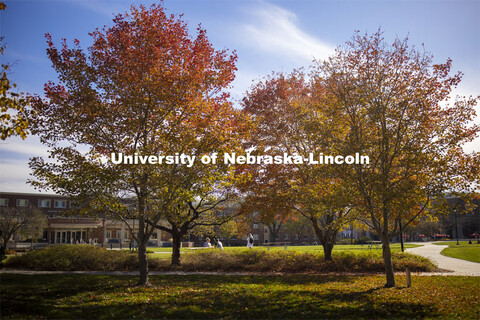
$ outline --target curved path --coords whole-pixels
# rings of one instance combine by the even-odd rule
[[[448,247],[447,245],[436,245],[430,242],[425,243],[416,243],[423,246],[419,247],[406,249],[406,251],[410,253],[415,254],[426,257],[430,259],[437,264],[440,269],[449,270],[454,272],[441,272],[441,274],[448,275],[478,276],[480,276],[480,263],[472,262],[460,259],[453,258],[441,255],[440,252],[444,249]]]

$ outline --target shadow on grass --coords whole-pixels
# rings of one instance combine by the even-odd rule
[[[198,275],[184,276],[151,276],[152,287],[133,287],[138,278],[123,276],[77,275],[21,275],[3,274],[1,278],[1,318],[116,318],[125,319],[137,317],[142,318],[185,318],[189,319],[222,318],[248,319],[253,318],[313,318],[317,319],[332,318],[419,318],[439,316],[429,302],[402,302],[396,297],[392,299],[383,299],[382,293],[386,290],[396,290],[401,293],[403,289],[382,289],[383,277],[371,277],[367,279],[356,276],[236,276],[203,276]],[[388,291],[394,295],[397,291]]]
[[[72,297],[82,293],[89,292],[115,290],[124,286],[129,286],[131,281],[134,285],[135,277],[128,277],[124,276],[118,277],[106,275],[53,274],[45,275],[30,275],[2,274],[0,279],[1,295],[1,312],[2,318],[6,316],[17,314],[38,316],[49,314],[51,310],[54,310],[58,301]]]
[[[226,319],[291,319],[295,318],[304,319],[364,319],[379,318],[406,319],[435,318],[439,317],[433,307],[417,303],[384,303],[377,305],[367,303],[339,306],[335,305],[335,300],[331,301],[327,299],[316,303],[296,303],[285,306],[272,303],[267,303],[255,306],[234,306],[216,302],[199,304],[175,303],[168,305],[156,303],[117,303],[106,306],[73,306],[55,310],[47,314],[47,318],[62,318],[81,319],[85,318],[110,319],[131,319],[135,318],[154,319],[164,318],[171,319],[215,319],[219,318]]]

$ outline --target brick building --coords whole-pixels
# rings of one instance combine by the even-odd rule
[[[132,239],[128,226],[125,222],[102,218],[101,216],[93,218],[75,215],[72,210],[74,206],[68,197],[51,194],[45,194],[0,192],[0,208],[37,208],[43,212],[47,220],[47,226],[43,233],[43,235],[39,241],[54,244],[62,243],[66,244],[81,243],[93,243],[102,245],[123,246],[129,246]],[[149,242],[150,245],[154,245],[161,246],[163,241],[168,241],[170,236],[158,230],[153,235]],[[138,220],[131,219],[127,221],[134,231],[138,231]],[[18,238],[12,240],[24,240]]]

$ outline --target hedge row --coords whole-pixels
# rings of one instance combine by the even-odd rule
[[[210,250],[196,250],[195,252],[182,254],[182,265],[175,270],[192,271],[221,271],[230,272],[234,271],[263,272],[384,272],[383,260],[380,252],[376,251],[360,252],[334,252],[332,261],[325,261],[322,253],[286,251],[270,251],[259,249],[235,251]],[[9,258],[5,263],[5,267],[17,269],[71,271],[117,271],[138,270],[138,254],[127,251],[108,250],[104,248],[87,245],[54,245],[38,251],[32,251],[26,254]],[[406,253],[395,253],[393,256],[394,270],[403,271],[408,267],[413,271],[433,271],[437,268],[431,261],[425,258]],[[166,271],[171,269],[168,259],[156,259],[149,257],[149,270]]]
[[[216,250],[201,250],[193,254],[188,254],[183,256],[183,260],[182,269],[186,271],[241,271],[264,272],[385,272],[382,253],[377,251],[353,252],[333,252],[332,261],[325,261],[322,253],[287,251],[247,250],[231,252]],[[406,253],[393,253],[393,258],[394,270],[399,271],[405,271],[407,267],[412,271],[425,272],[436,271],[436,267],[429,259],[422,257]]]
[[[9,268],[34,270],[43,271],[100,271],[135,270],[138,266],[138,257],[134,254],[132,254],[127,251],[122,251],[108,250],[105,248],[88,245],[52,245],[40,250],[31,251],[25,254],[11,257],[4,262],[4,267]]]

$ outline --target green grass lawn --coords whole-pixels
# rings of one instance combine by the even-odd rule
[[[456,241],[442,241],[440,242],[436,242],[433,244],[440,245],[448,245],[449,247],[441,251],[441,254],[449,257],[461,259],[474,262],[480,263],[480,244],[473,240],[473,244],[468,244],[468,241],[460,241],[458,246]]]
[[[360,251],[377,250],[381,250],[381,245],[378,245],[370,247],[367,245],[334,245],[334,252],[341,251]],[[163,258],[171,258],[172,248],[164,248],[148,247],[148,251],[153,252],[151,253],[154,257]],[[287,250],[293,251],[304,252],[314,252],[319,251],[323,252],[323,248],[320,244],[315,246],[288,246]],[[392,243],[391,248],[392,252],[399,252],[401,248],[399,243]],[[229,251],[240,251],[245,249],[245,247],[224,247],[224,250]],[[182,248],[180,252],[185,253],[191,252],[195,250],[200,250],[203,248]],[[268,250],[285,250],[285,248],[281,246],[273,246]],[[412,248],[417,247],[420,245],[409,244],[405,244],[405,248]],[[268,249],[268,247],[264,246],[257,246],[253,249]]]
[[[411,289],[405,287],[405,277],[397,276],[397,288],[383,289],[384,276],[232,276],[178,275],[150,276],[152,287],[134,287],[137,277],[101,275],[25,275],[1,274],[1,311],[2,319],[20,318],[75,319],[110,318],[118,319],[143,318],[149,319],[166,318],[206,319],[217,318],[231,319],[276,318],[322,319],[327,318],[345,319],[360,318],[385,318],[478,319],[480,315],[480,277],[467,277],[413,276]]]

